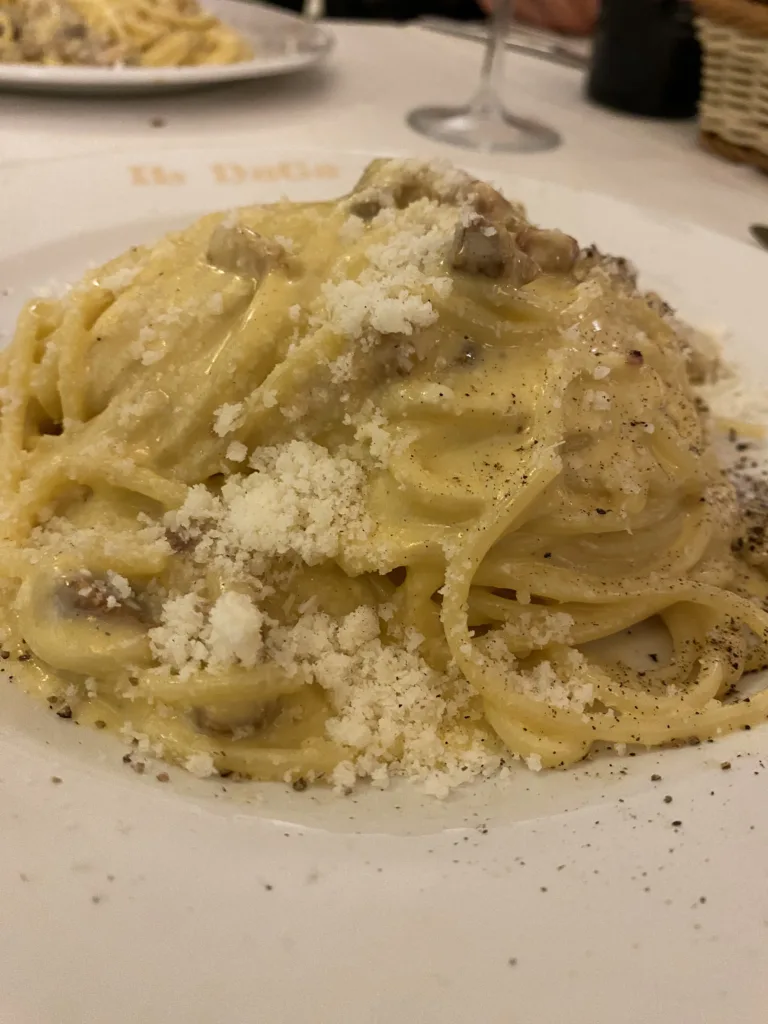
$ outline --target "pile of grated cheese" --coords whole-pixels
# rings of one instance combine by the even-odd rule
[[[410,204],[401,210],[386,206],[371,220],[371,230],[391,229],[386,241],[370,244],[365,251],[366,265],[354,280],[344,277],[324,283],[321,289],[322,303],[310,320],[311,327],[328,327],[334,332],[353,340],[365,340],[368,336],[401,335],[409,336],[417,329],[423,329],[436,321],[438,316],[431,298],[446,298],[454,285],[446,271],[444,261],[460,217],[458,208],[424,198]],[[357,218],[350,217],[351,222],[363,223]],[[350,235],[346,225],[342,234]]]
[[[364,539],[371,527],[364,513],[363,494],[365,477],[361,466],[312,442],[295,440],[279,445],[256,449],[249,461],[250,474],[229,476],[218,495],[203,484],[191,486],[183,506],[165,516],[165,524],[171,531],[181,531],[196,541],[195,560],[201,563],[211,563],[229,578],[247,571],[260,576],[269,557],[294,554],[309,565],[338,556],[342,539]]]
[[[593,686],[589,678],[590,667],[586,659],[578,650],[568,649],[563,652],[558,666],[547,660],[541,661],[532,669],[520,673],[518,660],[511,652],[504,639],[505,629],[503,627],[491,631],[477,642],[477,653],[486,665],[503,671],[506,683],[511,690],[551,706],[583,713],[593,699]],[[562,612],[552,615],[554,621],[553,630],[557,630]],[[539,637],[547,632],[539,626]],[[563,614],[561,618],[571,618]]]
[[[307,613],[291,628],[277,627],[268,634],[264,654],[288,674],[301,670],[308,680],[323,687],[336,714],[327,722],[328,738],[350,750],[352,757],[338,766],[332,778],[338,788],[349,789],[358,778],[368,778],[376,786],[385,789],[393,775],[420,781],[429,793],[441,797],[466,780],[496,773],[502,761],[498,743],[477,729],[481,715],[472,706],[473,689],[457,674],[445,675],[430,668],[418,651],[424,638],[409,630],[402,646],[381,641],[379,614],[370,606],[361,606],[338,623],[323,613]]]

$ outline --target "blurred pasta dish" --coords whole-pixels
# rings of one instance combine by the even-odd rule
[[[0,63],[28,63],[50,65],[135,66],[150,67],[220,65],[249,60],[253,55],[252,47],[240,34],[203,10],[195,0],[1,0],[0,5]]]
[[[279,203],[208,216],[152,245],[135,248],[87,276],[62,299],[33,299],[20,316],[14,341],[0,357],[2,393],[0,563],[7,669],[62,717],[123,731],[140,754],[162,757],[197,772],[351,786],[362,777],[383,788],[394,775],[417,779],[438,796],[469,779],[494,775],[518,757],[532,768],[571,766],[600,744],[644,747],[713,737],[764,719],[768,693],[741,695],[742,676],[765,665],[768,623],[759,512],[723,473],[712,444],[713,422],[697,389],[717,366],[658,296],[639,291],[632,268],[560,232],[532,226],[521,207],[465,173],[441,165],[375,161],[351,194],[331,203]],[[665,640],[640,667],[615,640],[645,622]]]

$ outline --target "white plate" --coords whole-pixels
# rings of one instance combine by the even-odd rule
[[[449,1024],[765,1024],[768,990],[768,803],[765,792],[768,727],[728,737],[717,744],[595,762],[562,774],[519,772],[510,783],[478,786],[444,803],[423,799],[412,787],[340,798],[321,792],[298,794],[280,787],[202,782],[173,771],[171,785],[129,771],[116,739],[63,722],[5,683],[0,691],[0,914],[0,1019],[5,1024]],[[278,198],[328,197],[350,186],[366,160],[361,156],[229,149],[179,149],[0,169],[0,325],[8,329],[23,298],[38,284],[75,277],[88,265],[209,209]],[[766,368],[764,295],[768,258],[758,250],[608,199],[558,186],[507,177],[501,183],[509,194],[526,200],[534,217],[637,260],[647,280],[693,319],[732,326],[731,354],[757,375]]]
[[[29,92],[78,93],[89,95],[152,93],[189,90],[203,86],[284,74],[300,70],[321,62],[333,48],[334,37],[328,29],[309,23],[294,15],[271,6],[237,0],[204,0],[203,6],[242,34],[254,46],[255,56],[251,60],[225,65],[203,65],[195,67],[139,68],[60,67],[0,63],[0,89]]]

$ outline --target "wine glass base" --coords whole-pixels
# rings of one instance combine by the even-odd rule
[[[408,124],[417,132],[435,140],[460,147],[488,152],[502,151],[521,152],[538,152],[552,149],[562,144],[561,136],[554,130],[536,121],[518,117],[501,109],[493,111],[490,117],[478,117],[473,107],[461,107],[426,106],[411,111],[407,118]]]

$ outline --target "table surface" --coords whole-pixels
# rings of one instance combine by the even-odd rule
[[[529,155],[481,155],[425,140],[407,127],[405,114],[420,104],[465,102],[476,84],[481,58],[481,45],[408,25],[332,22],[338,45],[327,65],[305,73],[177,95],[108,99],[0,94],[0,162],[83,154],[121,148],[139,154],[144,147],[170,146],[209,139],[213,149],[217,140],[244,140],[267,147],[317,147],[446,156],[454,160],[572,185],[663,210],[671,217],[695,222],[746,241],[749,223],[768,220],[768,181],[759,172],[727,163],[698,149],[695,123],[658,122],[616,114],[589,104],[583,97],[581,72],[510,52],[507,60],[505,98],[509,109],[547,121],[562,133],[565,144],[553,152]]]
[[[692,221],[748,242],[747,225],[760,219],[768,223],[768,179],[748,168],[731,165],[699,150],[696,143],[696,125],[662,123],[620,116],[587,104],[578,71],[509,54],[505,96],[509,108],[555,125],[566,141],[559,150],[536,155],[482,156],[436,144],[411,133],[404,116],[416,104],[463,101],[470,95],[480,70],[481,47],[414,27],[391,25],[333,24],[339,45],[326,67],[281,79],[257,81],[178,96],[101,100],[0,94],[0,162],[72,156],[123,149],[140,159],[145,146],[210,143],[212,157],[220,144],[245,141],[264,148],[317,147],[445,156],[478,167],[563,183],[586,191],[603,192],[642,206],[660,208],[666,216]],[[536,958],[529,975],[506,974],[503,988],[498,987],[496,960],[487,962],[473,955],[473,942],[482,950],[486,924],[464,861],[450,877],[470,908],[458,932],[443,891],[423,883],[392,838],[381,854],[402,871],[404,893],[414,894],[415,918],[413,949],[424,951],[389,989],[386,977],[377,973],[403,932],[399,909],[404,900],[389,900],[390,875],[376,875],[370,865],[350,885],[335,849],[317,855],[328,887],[307,889],[309,917],[297,924],[305,904],[293,904],[283,896],[279,884],[274,898],[283,901],[269,906],[268,926],[284,951],[281,970],[274,975],[287,981],[273,985],[266,998],[287,999],[293,1005],[305,998],[316,1006],[314,1020],[339,1019],[338,992],[346,992],[349,943],[357,942],[361,905],[375,915],[376,940],[355,992],[369,985],[375,997],[379,1020],[407,1019],[391,1009],[418,997],[418,1020],[434,1020],[433,1010],[456,1022],[466,1006],[477,1004],[475,1015],[461,1019],[498,1020],[498,994],[509,992],[510,1019],[533,1021],[524,1008],[548,1002],[549,995],[564,985],[575,1015],[570,1018],[619,1021],[644,1010],[636,1001],[648,998],[648,1013],[664,1005],[679,1024],[692,1024],[702,999],[713,992],[713,1016],[696,1016],[695,1022],[763,1020],[759,1006],[765,1004],[765,945],[759,946],[753,922],[742,943],[719,941],[714,926],[698,934],[689,929],[689,917],[657,916],[650,901],[639,917],[650,933],[661,922],[660,951],[679,943],[686,957],[665,959],[654,947],[639,949],[621,919],[627,888],[627,863],[642,866],[643,860],[633,860],[636,841],[631,813],[625,820],[620,840],[595,844],[600,877],[593,880],[591,873],[566,897],[570,911],[562,929],[555,928],[551,955]],[[133,991],[135,963],[143,975],[135,980],[136,999],[145,1007],[153,992],[171,992],[189,1005],[196,993],[219,991],[212,980],[191,989],[180,965],[186,955],[183,941],[180,954],[174,930],[189,932],[192,950],[222,951],[228,1000],[247,1000],[259,948],[254,947],[253,920],[236,915],[233,928],[225,911],[208,929],[197,904],[189,904],[186,888],[175,884],[180,862],[152,838],[146,848],[158,851],[150,873],[155,880],[155,901],[114,903],[127,909],[117,937],[107,935],[103,917],[84,938],[77,936],[79,964],[85,956],[88,984],[94,987],[84,995],[82,989],[61,992],[62,1020],[65,1003],[76,1020],[79,1000],[92,1007],[112,992]],[[2,1019],[31,1024],[42,1019],[20,1009],[16,1018],[10,1001],[25,987],[19,978],[35,978],[36,963],[49,965],[51,977],[65,977],[70,953],[60,951],[68,930],[57,931],[54,912],[48,937],[14,934]],[[701,828],[685,821],[694,863],[693,879],[726,869],[723,835],[733,835],[735,844],[747,844],[747,821],[738,821],[724,804],[712,856]],[[213,847],[193,837],[190,850],[195,857],[183,866],[190,878],[210,849],[234,873],[255,877],[250,833],[232,845],[229,831],[212,833]],[[594,932],[604,927],[601,918],[590,918],[590,894],[585,879],[616,896],[616,915],[607,922],[605,952],[592,958],[593,949],[580,944],[587,927]],[[571,841],[567,819],[549,818],[549,830],[531,840],[531,863],[557,864],[555,850]],[[526,935],[525,918],[550,913],[534,903],[537,884],[525,891],[516,913],[508,914],[511,935]],[[726,894],[739,923],[748,901],[762,894],[739,885],[739,860],[728,860],[735,888]],[[100,976],[99,967],[116,949],[131,948],[125,975],[118,982]],[[126,839],[117,859],[119,876],[144,878],[142,862],[133,863],[135,834]],[[201,896],[201,906],[227,907],[226,871]],[[70,908],[81,891],[62,860],[62,906]],[[436,928],[452,934],[444,967],[434,960],[433,934]],[[168,957],[154,955],[154,944],[142,962],[147,927],[150,920],[161,944],[167,944]],[[609,1007],[610,993],[619,988],[618,973],[626,971],[627,1006]],[[469,989],[449,980],[453,964],[466,964]],[[498,950],[505,972],[509,953],[525,955],[525,941]],[[186,804],[170,806],[169,830],[185,817]],[[312,910],[332,906],[340,927],[325,934],[328,911]],[[96,849],[101,841],[98,812],[90,823]],[[285,854],[286,879],[301,855]],[[367,878],[384,878],[384,886],[369,894]],[[23,1006],[38,1005],[31,983]],[[683,871],[660,877],[661,891]],[[10,893],[12,921],[14,898],[21,907],[27,895]],[[79,1018],[84,1024],[97,1019],[84,1008]],[[202,1020],[205,1006],[184,1018]],[[283,985],[292,984],[298,996],[285,996]],[[315,952],[325,944],[333,963]],[[162,900],[163,914],[155,921],[153,909]],[[89,887],[95,874],[78,876]],[[689,1010],[690,992],[700,993]],[[14,964],[22,964],[13,986]],[[164,127],[152,127],[152,120],[163,119]],[[514,1006],[523,1005],[523,1017],[518,1018]],[[62,803],[62,820],[71,812]],[[439,1004],[430,1002],[439,988]],[[727,986],[737,985],[738,999]],[[614,977],[615,988],[602,983]],[[6,818],[17,805],[6,806]],[[667,838],[654,840],[666,848]],[[47,885],[59,876],[51,872]]]

